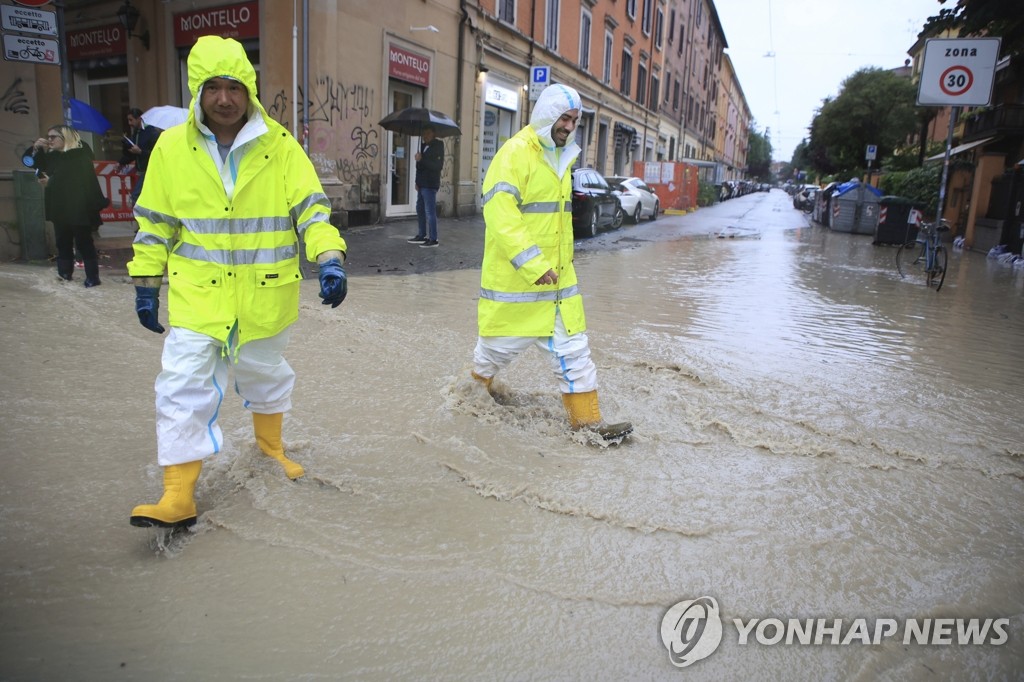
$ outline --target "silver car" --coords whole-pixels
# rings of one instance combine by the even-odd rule
[[[656,219],[660,211],[660,201],[654,190],[638,177],[608,176],[606,180],[620,200],[624,213],[635,223],[639,222],[642,217],[648,217],[652,220]]]

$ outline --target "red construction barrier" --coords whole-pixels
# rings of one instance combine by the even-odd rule
[[[134,220],[131,195],[137,176],[133,165],[129,173],[119,173],[120,164],[114,161],[93,161],[95,170],[102,192],[110,201],[107,207],[101,211],[101,219],[105,222],[125,222]]]
[[[678,162],[650,162],[638,161],[633,163],[634,175],[640,178],[657,192],[662,210],[669,210],[685,212],[697,209],[698,183],[698,169],[695,165]]]

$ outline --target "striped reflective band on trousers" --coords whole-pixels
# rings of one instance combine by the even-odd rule
[[[480,293],[480,298],[501,303],[517,303],[554,302],[580,294],[576,284],[559,290],[539,292],[501,292],[489,289],[481,288]]]

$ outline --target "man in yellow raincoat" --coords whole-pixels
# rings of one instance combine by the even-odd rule
[[[494,375],[533,344],[548,353],[557,378],[572,429],[591,428],[607,440],[619,440],[632,431],[631,423],[605,424],[598,406],[596,369],[590,356],[583,305],[573,264],[572,183],[570,168],[581,150],[574,140],[582,99],[573,88],[558,84],[547,87],[538,98],[529,124],[506,142],[493,158],[483,183],[483,211],[486,229],[478,313],[479,338],[474,353],[473,377],[490,388]]]
[[[299,248],[304,241],[307,259],[319,263],[322,302],[337,307],[348,292],[343,264],[347,245],[329,221],[330,206],[312,164],[294,138],[265,112],[257,97],[256,73],[239,42],[207,35],[198,39],[188,58],[188,79],[192,100],[187,122],[164,131],[150,159],[146,183],[133,211],[139,226],[128,271],[136,285],[136,310],[143,326],[159,334],[165,331],[159,320],[159,291],[165,273],[168,279],[168,321],[171,329],[163,348],[162,369],[156,381],[158,463],[163,467],[164,493],[158,503],[135,506],[129,520],[136,526],[179,527],[196,523],[194,489],[204,458],[220,451],[224,439],[216,418],[228,384],[229,364],[234,366],[235,389],[252,413],[257,444],[265,454],[277,460],[291,480],[303,476],[303,467],[285,455],[281,437],[283,413],[290,409],[295,374],[283,356],[291,325],[297,320],[300,288]]]

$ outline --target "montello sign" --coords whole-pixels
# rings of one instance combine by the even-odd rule
[[[252,0],[237,4],[179,13],[174,15],[174,41],[176,46],[184,47],[193,45],[201,35],[215,35],[243,40],[259,38],[259,21],[258,0]]]
[[[79,30],[68,31],[66,40],[68,61],[75,61],[122,55],[126,54],[127,50],[126,37],[124,29],[121,25],[116,23]]]
[[[429,86],[431,63],[430,58],[404,49],[392,44],[389,49],[389,76],[401,80],[425,87]]]

